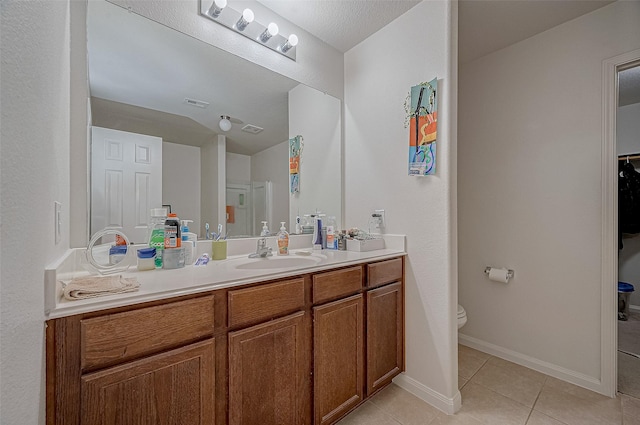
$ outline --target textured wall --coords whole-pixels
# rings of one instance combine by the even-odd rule
[[[1,99],[0,192],[0,216],[2,221],[0,241],[0,422],[4,425],[29,425],[44,424],[44,304],[43,271],[48,263],[60,256],[69,245],[69,190],[70,80],[69,1],[2,1],[0,17],[1,56],[0,91]],[[63,216],[62,241],[56,245],[54,241],[54,201],[61,201]]]
[[[456,303],[456,188],[455,184],[456,114],[456,54],[457,14],[456,4],[443,1],[422,2],[345,54],[345,174],[346,224],[366,229],[372,210],[382,208],[386,209],[386,233],[407,234],[408,258],[406,265],[406,342],[407,380],[400,382],[444,410],[454,410],[458,393],[457,386]],[[408,177],[408,129],[403,126],[405,118],[404,101],[410,87],[435,77],[439,80],[439,119],[436,174],[428,177]]]

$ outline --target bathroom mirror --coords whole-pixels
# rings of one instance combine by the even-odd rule
[[[257,236],[266,219],[273,234],[278,231],[280,221],[288,221],[288,230],[293,228],[296,217],[320,209],[341,224],[341,101],[206,43],[108,2],[88,1],[87,26],[91,119],[93,127],[91,141],[91,233],[108,226],[120,228],[136,243],[144,243],[150,208],[168,206],[182,219],[194,220],[189,229],[203,239],[205,222],[214,228],[221,222],[231,237]],[[288,139],[299,134],[304,138],[300,177],[300,194],[289,194]],[[222,115],[230,118],[231,130],[224,132],[218,128]],[[203,17],[203,25],[212,24]]]

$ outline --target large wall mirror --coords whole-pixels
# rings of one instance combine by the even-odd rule
[[[90,235],[106,227],[119,228],[135,243],[146,243],[150,209],[165,206],[181,218],[194,221],[188,226],[203,239],[206,222],[214,229],[221,223],[230,237],[256,236],[260,233],[262,220],[268,221],[270,230],[275,233],[283,220],[292,228],[296,217],[319,210],[341,222],[341,102],[337,99],[175,30],[105,1],[88,1],[87,24],[91,127]],[[289,183],[289,139],[300,134],[303,139],[300,169],[300,193],[291,195]],[[227,132],[220,129],[221,116],[229,117],[231,127]]]

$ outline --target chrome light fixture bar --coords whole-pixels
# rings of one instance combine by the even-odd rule
[[[286,37],[280,34],[278,27],[275,23],[270,23],[266,26],[254,20],[254,13],[249,9],[240,12],[233,9],[227,5],[227,0],[200,0],[200,15],[201,15],[236,32],[254,41],[295,61],[296,59],[296,46],[298,42],[297,36],[294,33]]]

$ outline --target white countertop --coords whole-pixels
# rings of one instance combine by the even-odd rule
[[[168,270],[163,269],[138,272],[134,265],[121,274],[126,277],[136,277],[140,285],[139,291],[72,301],[62,297],[62,284],[58,281],[78,274],[77,270],[72,272],[64,269],[64,258],[54,264],[45,273],[45,313],[48,319],[56,318],[174,297],[192,294],[269,280],[278,279],[373,261],[382,260],[405,254],[404,236],[389,235],[392,239],[385,237],[386,249],[364,252],[342,251],[327,250],[313,251],[311,256],[298,256],[295,252],[308,250],[292,250],[289,256],[301,260],[299,265],[288,265],[296,260],[286,261],[285,267],[262,268],[259,262],[280,261],[283,257],[278,256],[248,260],[247,255],[235,255],[221,261],[210,261],[206,266],[196,266],[190,265],[180,269]],[[259,268],[243,268],[255,266]]]

